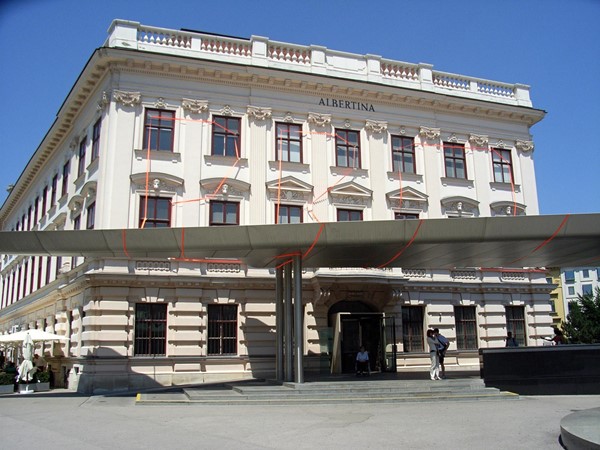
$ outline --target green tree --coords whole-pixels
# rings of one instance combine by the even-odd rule
[[[575,344],[600,343],[600,288],[596,288],[595,294],[590,293],[583,295],[579,295],[576,301],[569,302],[569,311],[566,322],[563,325],[564,332],[569,342]]]

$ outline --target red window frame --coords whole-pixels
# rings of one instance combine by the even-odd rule
[[[416,164],[414,144],[414,138],[410,137],[399,136],[391,135],[392,159],[392,169],[394,172],[411,173],[416,173]]]
[[[337,222],[346,221],[363,221],[363,210],[341,209],[337,209]]]
[[[444,161],[446,177],[451,178],[468,179],[467,175],[466,158],[464,144],[452,143],[444,142],[443,146],[444,150]]]
[[[510,150],[498,149],[492,148],[492,165],[494,181],[500,183],[513,183],[513,173],[512,156]]]
[[[210,200],[209,211],[210,216],[209,219],[209,226],[230,226],[239,225],[240,218],[239,217],[239,209],[240,205],[239,202],[234,202],[224,201]],[[233,212],[235,213],[235,222],[228,222],[227,220],[228,214]],[[215,215],[221,215],[221,220],[215,220]],[[217,207],[221,208],[221,211],[216,211]]]
[[[144,150],[150,149],[152,151],[163,151],[172,152],[174,143],[175,111],[146,108],[145,113],[143,145]]]
[[[90,204],[87,208],[86,215],[86,229],[94,229],[95,225],[95,202]]]
[[[237,117],[215,116],[214,115],[212,125],[212,142],[211,155],[216,156],[223,156],[240,158],[241,152],[240,148],[241,136],[241,119]]]
[[[139,228],[163,228],[171,226],[171,199],[163,197],[142,196],[140,197],[139,220]],[[161,215],[161,211],[167,214]]]
[[[275,205],[275,214],[276,224],[303,223],[303,207],[296,205]],[[300,221],[293,221],[289,220],[293,217],[298,217]],[[291,215],[292,211],[295,211],[299,214],[295,215]]]
[[[78,168],[77,177],[79,177],[84,174],[85,168],[85,161],[87,142],[87,136],[85,136],[82,140],[79,145],[78,158]]]
[[[101,119],[98,119],[93,127],[92,136],[92,147],[91,160],[94,161],[99,157],[100,145]]]
[[[64,164],[62,174],[62,180],[61,197],[67,195],[68,191],[68,183],[70,168],[70,161],[68,161]]]
[[[335,132],[336,154],[336,167],[342,167],[361,168],[361,153],[360,132],[353,130],[346,130],[336,129]]]

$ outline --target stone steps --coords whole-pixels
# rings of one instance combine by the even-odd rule
[[[138,394],[137,404],[161,404],[170,403],[239,405],[280,404],[328,404],[351,403],[381,403],[439,401],[511,400],[518,399],[518,395],[493,388],[486,388],[482,379],[452,379],[436,381],[426,380],[398,380],[362,378],[343,380],[324,380],[301,383],[279,383],[268,380],[250,380],[212,385],[202,385],[182,388],[176,391],[171,390],[162,394],[158,392]]]

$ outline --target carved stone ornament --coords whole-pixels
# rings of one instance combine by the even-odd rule
[[[184,110],[194,113],[198,114],[204,112],[208,110],[208,101],[204,100],[198,100],[192,99],[182,98],[182,106]]]
[[[288,190],[282,190],[279,194],[279,196],[277,192],[273,191],[270,192],[270,199],[273,200],[277,200],[277,199],[289,201],[305,201],[305,194],[304,192]]]
[[[141,92],[128,92],[116,90],[112,92],[114,101],[121,104],[125,106],[133,106],[139,104],[141,101]]]
[[[388,127],[388,123],[386,122],[381,122],[369,120],[367,120],[365,125],[365,129],[375,134],[379,134],[384,132],[387,131]]]
[[[331,115],[325,114],[313,113],[309,113],[308,116],[308,122],[317,125],[315,126],[323,127],[328,125],[331,124]]]
[[[522,151],[523,152],[528,152],[533,150],[534,149],[534,145],[532,141],[529,141],[517,140],[515,145],[517,149]]]
[[[293,116],[291,112],[286,112],[284,117],[283,120],[284,122],[293,123],[294,121],[294,120]]]
[[[349,195],[345,194],[331,194],[334,199],[335,203],[351,205],[359,205],[364,206],[367,204],[368,200],[366,197]]]
[[[348,129],[352,127],[351,121],[349,119],[345,119],[344,123],[344,127]]]
[[[106,91],[103,91],[101,97],[98,102],[97,105],[98,112],[104,109],[110,102],[108,95]]]
[[[489,137],[486,135],[481,135],[471,134],[469,137],[469,141],[476,145],[477,146],[485,146],[489,141]]]
[[[427,127],[421,126],[419,130],[419,135],[424,137],[428,139],[439,139],[441,134],[441,130],[438,128],[429,128]]]
[[[252,106],[248,106],[247,109],[247,115],[255,120],[260,121],[265,120],[270,118],[272,114],[272,112],[271,108],[264,108]]]
[[[453,133],[447,137],[447,142],[457,143],[458,141],[458,139],[455,133]]]
[[[161,97],[160,96],[154,104],[154,107],[158,109],[166,109],[168,106],[165,102],[164,98]]]
[[[230,106],[231,105],[226,105],[222,108],[221,113],[221,115],[227,116],[231,116],[233,115],[233,111]]]

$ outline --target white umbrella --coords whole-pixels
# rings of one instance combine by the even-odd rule
[[[23,354],[24,360],[20,365],[18,370],[19,374],[19,379],[27,382],[31,381],[36,370],[32,362],[33,354],[33,341],[30,335],[27,333],[23,341]]]
[[[28,335],[32,341],[32,342],[49,341],[59,340],[63,341],[67,341],[70,339],[68,337],[55,334],[47,332],[42,330],[36,329],[30,329],[10,334],[0,335],[0,343],[7,343],[12,342],[23,343]]]

